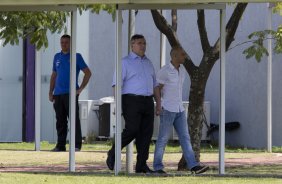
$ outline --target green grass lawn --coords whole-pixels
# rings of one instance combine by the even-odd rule
[[[257,165],[226,167],[226,174],[233,176],[231,177],[217,177],[218,169],[217,165],[212,165],[210,170],[206,175],[198,176],[193,176],[188,172],[183,171],[181,172],[177,171],[177,164],[181,156],[181,150],[178,144],[173,143],[168,145],[164,158],[165,170],[171,175],[168,177],[161,177],[155,176],[153,177],[130,175],[113,176],[113,172],[109,172],[105,164],[106,154],[112,143],[111,142],[97,142],[93,144],[84,144],[81,152],[76,152],[75,157],[77,166],[87,167],[87,169],[83,169],[71,174],[67,172],[69,157],[69,152],[54,153],[49,151],[56,145],[45,142],[41,143],[41,152],[34,152],[34,143],[0,143],[0,168],[35,167],[46,167],[51,169],[43,173],[35,171],[21,172],[0,172],[0,184],[9,184],[18,183],[22,184],[55,183],[61,184],[70,183],[81,183],[85,184],[92,183],[107,184],[114,183],[127,184],[131,183],[138,184],[153,184],[180,183],[198,184],[205,183],[203,184],[244,183],[252,184],[263,183],[282,183],[282,179],[272,178],[268,176],[282,177],[282,164],[264,165]],[[225,159],[235,160],[239,158],[246,159],[260,157],[275,157],[277,153],[268,153],[264,150],[260,150],[241,148],[227,148]],[[218,160],[218,149],[209,145],[202,148],[201,153],[201,161],[207,163],[216,163]],[[153,154],[154,148],[154,143],[150,148],[150,156],[148,161],[150,168],[152,165]],[[63,173],[57,173],[51,170],[62,166],[64,168]],[[125,169],[125,152],[122,153],[123,173]],[[273,148],[277,152],[281,152],[282,148]],[[99,170],[95,170],[97,165],[103,168]],[[184,175],[179,178],[179,174]]]
[[[212,184],[267,184],[265,183],[273,184],[277,184],[282,183],[282,179],[268,178],[245,178],[223,177],[197,177],[193,176],[175,177],[156,177],[134,176],[124,176],[102,175],[94,175],[90,174],[86,175],[72,174],[36,174],[4,173],[0,173],[0,183],[3,184],[41,184],[45,183],[52,184],[74,184],[78,183],[85,184],[118,184],[116,183],[125,184],[175,184]]]
[[[35,144],[33,143],[26,143],[22,142],[24,143],[0,143],[0,150],[34,150],[35,148]],[[92,144],[83,144],[82,149],[82,150],[87,151],[92,150],[92,151],[96,150],[101,151],[105,151],[109,149],[110,149],[111,143],[110,141],[107,141],[103,142],[96,142]],[[44,151],[50,150],[54,148],[56,144],[43,141],[40,145],[40,149]],[[68,149],[68,144],[67,147]]]
[[[107,151],[110,149],[111,145],[111,141],[97,141],[91,144],[83,144],[82,149],[82,150],[87,151]],[[34,143],[0,143],[0,150],[34,150]],[[225,151],[227,153],[258,153],[265,152],[267,151],[263,149],[243,148],[234,148],[226,146]],[[182,151],[178,143],[179,142],[169,142],[166,148],[166,152],[173,153],[177,153],[182,152]],[[217,146],[213,146],[209,144],[203,144],[202,149],[201,147],[201,152],[206,153],[218,153],[218,148]],[[49,143],[45,141],[41,142],[41,150],[47,151],[53,149],[55,146],[55,144]],[[282,147],[273,147],[273,152],[276,153],[282,153]],[[154,152],[155,145],[153,141],[150,146],[150,152]],[[136,150],[134,146],[134,150],[136,153]],[[67,144],[67,148],[68,150],[68,146]]]

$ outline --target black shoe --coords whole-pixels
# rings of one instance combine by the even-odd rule
[[[147,166],[145,166],[141,169],[136,169],[136,173],[156,173],[152,170],[146,165]]]
[[[161,170],[156,170],[153,172],[160,174],[167,174],[164,170],[160,169]]]
[[[194,167],[191,169],[192,174],[193,173],[198,174],[200,174],[205,172],[210,169],[209,168],[208,166],[203,166],[199,165]]]
[[[79,148],[75,148],[75,152],[80,152],[81,149]]]
[[[115,156],[113,153],[112,155],[110,151],[108,151],[107,156],[108,154],[107,158],[106,163],[109,169],[112,170],[114,169],[115,161]]]
[[[66,150],[66,148],[64,147],[56,147],[51,150],[53,152],[65,152]]]

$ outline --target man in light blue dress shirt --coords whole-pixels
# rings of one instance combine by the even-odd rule
[[[154,68],[150,60],[145,56],[146,46],[146,41],[143,35],[138,35],[138,34],[131,37],[131,46],[132,52],[127,56],[122,59],[122,106],[123,116],[125,120],[125,127],[122,133],[122,148],[123,148],[136,138],[137,157],[137,161],[135,169],[137,173],[149,173],[153,172],[147,165],[146,161],[147,161],[149,154],[149,146],[153,132],[154,112],[154,104],[153,100],[154,90],[156,86],[156,81]],[[114,149],[115,147],[114,143],[112,147],[109,151],[106,163],[110,170],[113,170],[115,161]],[[112,86],[115,87],[115,74]]]

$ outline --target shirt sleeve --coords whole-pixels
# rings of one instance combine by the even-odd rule
[[[158,84],[156,80],[156,75],[154,67],[152,65],[153,69],[153,83],[154,89],[157,85],[158,87]]]
[[[53,64],[52,71],[56,72],[56,54],[53,59]]]
[[[160,71],[159,69],[159,72],[158,72],[156,77],[157,85],[160,84],[165,84],[166,80],[167,80],[167,76],[165,71],[163,67]]]
[[[77,53],[77,65],[80,70],[82,70],[86,68],[88,68],[88,67],[83,58],[81,54]]]
[[[122,60],[122,85],[124,80],[125,80],[126,76],[126,69],[125,60]],[[113,88],[116,84],[116,67],[115,69],[113,77],[112,86]]]

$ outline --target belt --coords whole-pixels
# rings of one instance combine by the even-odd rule
[[[154,95],[147,96],[143,95],[129,94],[124,94],[121,96],[126,97],[131,97],[142,98],[147,99],[148,98],[152,98],[153,96]]]

